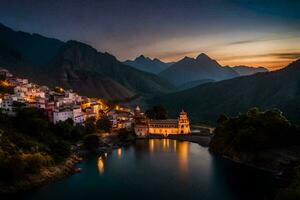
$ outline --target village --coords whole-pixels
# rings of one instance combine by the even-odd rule
[[[17,107],[32,107],[42,109],[44,113],[48,118],[54,124],[71,119],[75,125],[83,125],[90,118],[94,118],[96,121],[106,116],[110,121],[113,132],[122,129],[133,130],[138,137],[145,137],[151,134],[154,135],[161,135],[166,136],[174,134],[187,134],[191,133],[189,121],[186,113],[182,111],[177,119],[150,119],[143,113],[138,105],[133,109],[119,104],[109,105],[104,99],[98,98],[91,98],[79,95],[75,92],[71,90],[66,90],[60,87],[55,87],[53,90],[46,86],[42,86],[29,82],[29,80],[16,77],[7,70],[5,69],[0,69],[1,80],[0,84],[2,88],[9,88],[10,92],[2,92],[0,99],[0,107],[2,112],[10,116],[15,116]]]

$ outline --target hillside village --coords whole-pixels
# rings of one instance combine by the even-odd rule
[[[51,122],[55,124],[61,121],[65,121],[69,119],[73,120],[74,124],[84,124],[85,121],[90,118],[94,118],[97,120],[104,116],[107,116],[111,122],[113,129],[119,129],[124,128],[128,129],[132,127],[133,121],[133,113],[130,108],[119,105],[109,105],[102,99],[84,97],[86,96],[81,96],[71,90],[65,90],[60,87],[55,87],[53,90],[46,86],[42,86],[29,82],[28,79],[24,79],[16,77],[7,70],[2,68],[0,71],[1,80],[0,85],[3,91],[0,97],[0,107],[2,111],[10,116],[16,115],[16,109],[19,107],[33,107],[42,109]]]

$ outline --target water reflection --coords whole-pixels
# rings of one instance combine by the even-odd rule
[[[182,173],[186,173],[188,169],[188,155],[189,143],[187,142],[180,142],[178,146],[179,166],[180,170]]]
[[[79,199],[94,199],[100,195],[104,199],[117,199],[128,200],[140,198],[147,200],[160,199],[190,199],[213,200],[219,199],[226,200],[259,200],[264,198],[270,184],[267,180],[265,175],[255,170],[246,168],[213,155],[208,152],[207,148],[202,147],[197,144],[172,140],[137,140],[136,143],[128,148],[117,149],[107,155],[101,153],[97,158],[93,157],[79,164],[83,171],[67,178],[62,181],[51,184],[46,187],[36,190],[26,196],[26,200]]]
[[[154,140],[150,140],[149,142],[149,146],[150,152],[153,152],[154,150]]]
[[[98,159],[98,160],[97,164],[99,173],[102,174],[104,173],[104,163],[103,158],[101,155]]]
[[[158,139],[150,139],[148,143],[149,148],[149,152],[152,153],[161,151],[164,152],[175,152],[177,155],[179,159],[178,160],[178,167],[182,173],[183,174],[185,174],[188,170],[188,162],[189,146],[190,142],[172,140],[168,139],[156,140]]]
[[[118,158],[121,158],[122,154],[122,148],[119,148],[117,151]]]

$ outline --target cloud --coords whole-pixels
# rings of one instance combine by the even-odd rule
[[[234,41],[222,44],[222,46],[238,45],[245,44],[255,43],[257,42],[274,41],[280,40],[293,39],[300,38],[300,36],[284,36],[282,37],[266,38],[260,38],[252,39],[242,40]]]
[[[225,61],[232,60],[244,59],[253,58],[258,58],[269,57],[273,57],[275,59],[296,59],[300,58],[300,52],[290,52],[286,53],[285,52],[281,53],[270,53],[262,54],[244,55],[233,56],[227,57],[219,58],[219,60],[227,60]]]
[[[268,55],[272,56],[282,59],[296,59],[300,58],[300,52],[294,52],[290,53],[273,53]]]
[[[250,40],[245,40],[235,41],[223,44],[226,46],[229,45],[236,45],[245,44],[257,42],[262,40],[254,39],[248,39]]]

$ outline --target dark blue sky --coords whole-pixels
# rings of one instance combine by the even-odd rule
[[[109,0],[105,1],[87,0],[83,1],[71,0],[60,1],[56,0],[43,1],[25,0],[0,0],[0,22],[17,30],[39,33],[46,36],[53,37],[66,41],[72,39],[78,40],[89,44],[101,51],[111,52],[121,60],[137,57],[140,53],[152,57],[157,57],[167,61],[177,60],[184,56],[195,56],[201,52],[205,52],[222,63],[231,65],[240,64],[262,65],[275,68],[280,67],[293,59],[300,58],[300,0],[283,1],[271,0],[259,0],[255,1],[239,0],[150,0]]]

